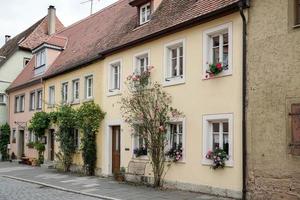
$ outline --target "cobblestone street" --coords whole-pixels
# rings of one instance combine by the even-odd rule
[[[66,192],[54,189],[47,187],[41,186],[34,184],[27,183],[6,178],[0,177],[0,200],[35,200],[74,200],[72,199],[81,200],[95,200],[100,198],[94,198],[83,195]]]
[[[109,178],[91,177],[80,176],[76,174],[64,173],[59,173],[54,169],[47,169],[36,167],[32,167],[25,165],[21,165],[14,163],[0,162],[0,200],[13,200],[17,199],[28,200],[45,200],[49,199],[53,200],[57,199],[61,200],[70,199],[83,200],[103,199],[136,200],[161,200],[159,199],[168,200],[228,200],[230,199],[205,194],[182,191],[178,190],[159,190],[149,187],[132,185],[115,181]]]

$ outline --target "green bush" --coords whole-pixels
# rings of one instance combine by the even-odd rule
[[[8,124],[7,123],[1,126],[0,127],[0,152],[2,156],[2,161],[8,160],[9,158],[8,150],[7,148],[9,143],[10,133],[10,128]]]

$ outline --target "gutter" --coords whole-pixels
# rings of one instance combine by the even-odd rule
[[[230,5],[214,11],[179,24],[162,30],[146,36],[130,42],[121,45],[98,53],[95,57],[84,60],[76,64],[70,65],[65,67],[66,69],[43,77],[43,81],[44,80],[72,71],[73,71],[86,66],[99,60],[103,60],[106,56],[114,54],[121,51],[141,44],[147,42],[166,36],[194,26],[208,22],[213,20],[233,13],[239,11],[239,1]]]
[[[240,0],[239,5],[240,14],[242,19],[243,25],[243,42],[242,47],[243,45],[242,56],[242,107],[242,157],[243,168],[242,173],[243,185],[242,194],[242,199],[244,200],[246,199],[247,191],[247,134],[246,119],[247,99],[247,21],[244,12],[243,8],[248,7],[249,7],[249,0]]]

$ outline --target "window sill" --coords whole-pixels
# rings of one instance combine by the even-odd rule
[[[145,155],[143,156],[138,156],[140,157],[133,156],[132,158],[135,160],[143,160],[148,161],[151,159],[147,158],[149,157]]]
[[[202,165],[207,166],[212,166],[212,161],[207,159],[203,159],[201,163]],[[234,166],[234,161],[233,160],[229,160],[225,162],[225,167],[233,168]]]
[[[0,103],[0,106],[6,106],[6,103]]]
[[[295,29],[300,28],[300,24],[298,24],[291,27]]]
[[[185,79],[183,78],[170,78],[167,82],[166,79],[164,80],[163,85],[165,87],[172,86],[176,85],[185,84]]]
[[[69,103],[72,105],[75,105],[80,104],[80,100],[75,100]]]
[[[212,77],[208,77],[210,76],[207,74],[204,75],[202,79],[204,80],[208,80],[220,78],[228,76],[232,76],[232,73],[226,72],[227,73],[222,73]]]
[[[110,96],[114,96],[121,95],[121,91],[119,90],[112,90],[107,93],[108,98]]]
[[[84,99],[83,102],[89,102],[94,101],[94,97],[91,97]]]

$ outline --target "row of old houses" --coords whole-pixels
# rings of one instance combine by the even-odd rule
[[[94,101],[107,113],[97,136],[97,174],[109,176],[123,167],[127,168],[131,162],[144,163],[146,167],[143,176],[149,177],[153,175],[147,156],[136,157],[133,150],[143,145],[143,141],[133,136],[130,127],[121,117],[119,100],[127,92],[124,82],[131,73],[142,71],[149,66],[154,66],[152,79],[162,84],[164,90],[172,96],[174,107],[178,108],[184,113],[184,117],[171,121],[169,130],[170,144],[180,144],[183,150],[183,155],[180,161],[171,167],[165,177],[165,186],[237,198],[262,199],[298,199],[300,194],[299,168],[300,116],[299,58],[300,42],[299,26],[300,22],[300,0],[277,1],[211,0],[207,1],[185,0],[120,0],[110,6],[68,27],[64,27],[56,16],[54,6],[49,7],[47,16],[22,33],[7,41],[0,51],[0,122],[7,121],[11,127],[10,154],[14,153],[18,157],[37,157],[37,152],[25,145],[35,140],[35,135],[27,129],[31,119],[35,112],[43,111],[50,112],[58,105],[66,103],[76,107],[85,102]],[[229,157],[223,170],[211,170],[211,161],[206,158],[207,152],[217,147],[224,149]],[[47,164],[56,161],[55,153],[60,150],[55,138],[55,127],[45,133],[46,150],[44,155]],[[208,65],[222,63],[224,70],[219,74],[211,76]],[[82,164],[80,148],[73,159],[73,170],[79,169]],[[79,147],[81,134],[77,131],[73,131]]]

